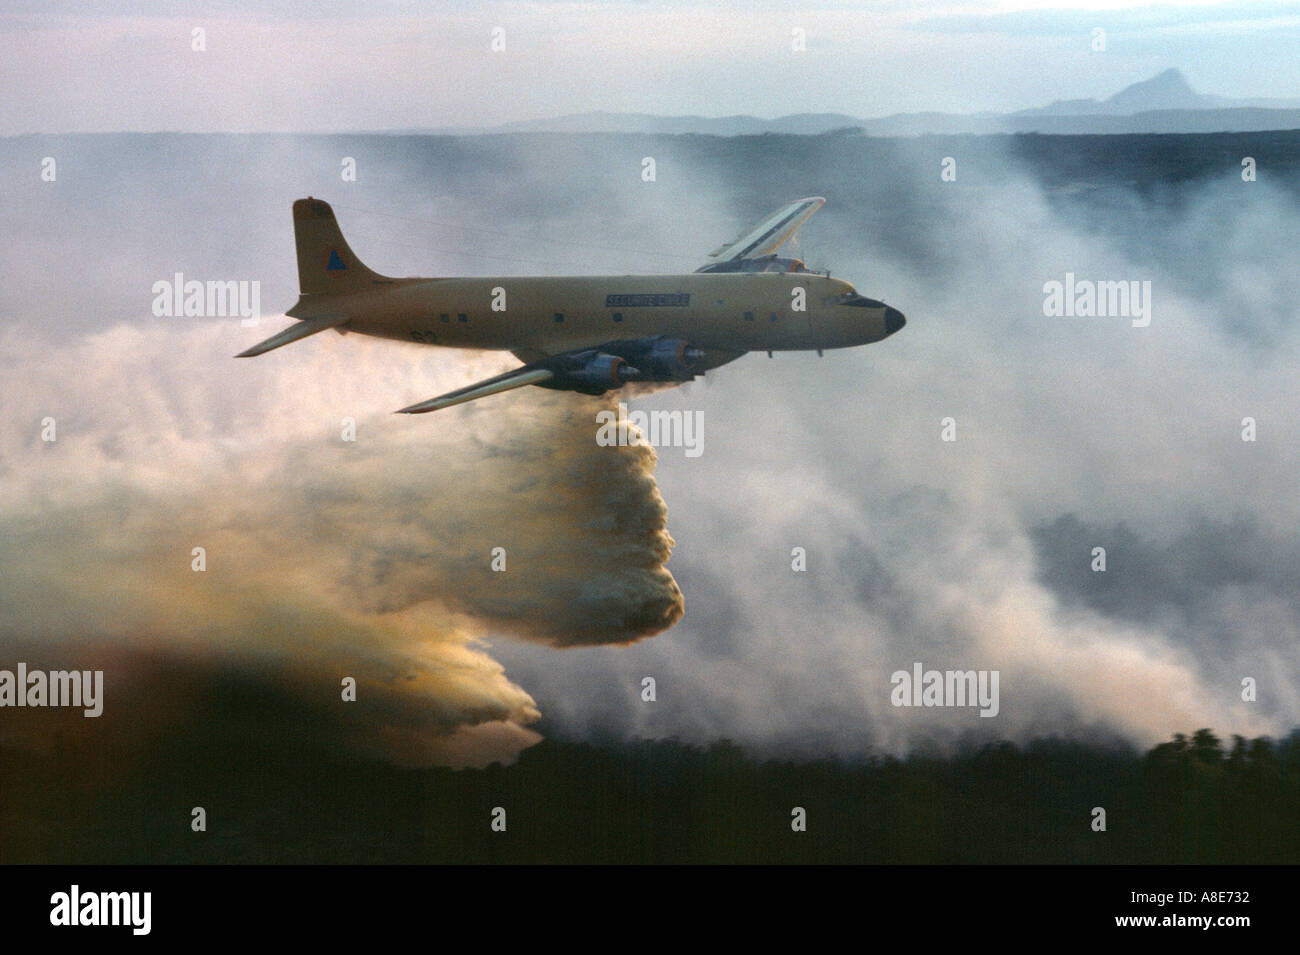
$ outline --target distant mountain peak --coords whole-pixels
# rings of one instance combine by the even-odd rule
[[[1163,110],[1190,110],[1212,108],[1221,104],[1216,97],[1203,96],[1191,88],[1181,71],[1176,68],[1169,68],[1148,79],[1130,85],[1104,100],[1086,99],[1058,100],[1043,108],[1023,110],[1016,114],[1029,116],[1106,115],[1116,116]]]
[[[1105,104],[1124,112],[1135,112],[1162,109],[1196,109],[1206,106],[1205,98],[1192,89],[1179,69],[1170,68],[1147,80],[1132,84],[1107,99]]]

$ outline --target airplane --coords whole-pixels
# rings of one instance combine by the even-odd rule
[[[708,256],[711,261],[688,274],[558,277],[496,277],[390,278],[371,271],[350,250],[329,203],[309,196],[292,204],[301,298],[286,314],[298,323],[235,356],[252,357],[329,329],[447,347],[511,351],[523,366],[402,409],[395,413],[426,413],[529,385],[596,395],[636,382],[686,382],[753,351],[825,350],[878,342],[905,326],[904,314],[880,301],[859,295],[851,284],[776,253],[826,201],[820,196],[792,202]]]

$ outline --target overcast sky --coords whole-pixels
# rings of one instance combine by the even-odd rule
[[[592,110],[713,115],[747,113],[769,118],[790,113],[833,111],[868,117],[923,110],[1004,111],[1044,105],[1057,98],[1104,97],[1167,68],[1179,67],[1197,91],[1235,97],[1300,97],[1300,4],[1265,0],[1157,5],[1121,0],[1074,4],[1051,0],[911,0],[899,3],[824,0],[809,4],[772,2],[422,3],[393,0],[324,0],[306,11],[259,0],[210,0],[204,3],[119,0],[87,5],[69,0],[6,0],[0,22],[0,134],[103,131],[301,131],[485,125]],[[1092,50],[1094,28],[1106,31],[1106,51]],[[490,49],[496,28],[504,31],[504,51]],[[805,31],[806,50],[793,50],[796,28]],[[203,29],[202,50],[194,50],[193,30]]]

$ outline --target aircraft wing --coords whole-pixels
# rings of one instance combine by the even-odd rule
[[[651,338],[616,340],[597,346],[577,349],[549,355],[535,348],[521,347],[513,352],[527,364],[488,379],[401,409],[395,413],[414,414],[427,413],[525,386],[534,385],[595,395],[619,388],[629,381],[689,381],[707,370],[734,360],[745,352],[708,352],[688,346],[687,342],[656,336]]]
[[[418,414],[434,411],[509,390],[546,381],[555,377],[553,372],[544,368],[524,366],[474,384],[452,391],[440,396],[401,409],[395,413],[410,414]]]
[[[756,257],[771,254],[795,234],[798,230],[826,201],[821,197],[808,197],[791,203],[778,210],[752,229],[711,253],[709,257],[719,262]]]

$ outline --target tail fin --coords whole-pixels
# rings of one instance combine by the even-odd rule
[[[329,203],[310,197],[293,202],[293,213],[301,295],[350,293],[369,287],[376,282],[387,282],[387,278],[370,270],[354,254],[343,237]]]

